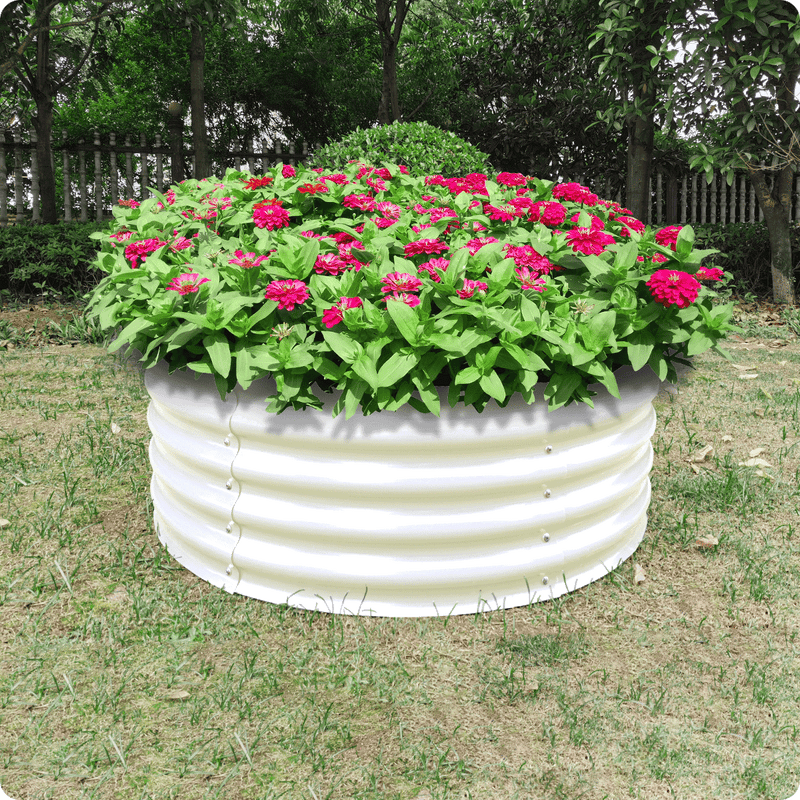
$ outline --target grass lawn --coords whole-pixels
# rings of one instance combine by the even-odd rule
[[[294,610],[228,594],[197,579],[171,559],[152,531],[145,394],[140,373],[105,353],[70,308],[17,306],[0,312],[0,785],[14,800],[251,798],[425,800],[470,798],[560,800],[788,798],[800,781],[800,314],[756,305],[739,307],[742,332],[728,343],[733,362],[705,354],[677,389],[659,396],[649,528],[636,555],[606,578],[556,601],[475,616],[426,619],[347,618]]]

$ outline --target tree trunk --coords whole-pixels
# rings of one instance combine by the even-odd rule
[[[54,171],[52,159],[51,140],[53,117],[53,102],[50,69],[50,35],[48,30],[40,30],[37,35],[37,57],[35,85],[32,92],[37,111],[33,123],[37,136],[36,152],[38,163],[41,220],[45,224],[57,224]],[[46,2],[40,0],[37,12],[46,10]],[[50,16],[48,12],[43,19],[44,26],[50,26]]]
[[[654,123],[653,114],[644,117],[636,116],[628,121],[628,143],[626,193],[626,206],[636,218],[647,224],[651,204],[650,189],[650,180],[654,143]]]
[[[397,52],[405,18],[413,0],[375,0],[376,18],[381,43],[383,72],[382,90],[378,113],[378,119],[381,124],[388,124],[401,118],[397,77]],[[395,11],[394,21],[390,16],[393,6]]]
[[[195,173],[192,177],[197,179],[211,176],[211,166],[207,140],[204,101],[204,57],[205,51],[204,32],[196,21],[191,22],[190,67],[190,96],[193,145],[195,153]]]
[[[788,165],[776,173],[772,192],[769,188],[763,171],[753,169],[750,173],[757,198],[769,232],[771,251],[771,270],[773,298],[776,303],[795,304],[795,293],[792,257],[790,216],[792,171]]]

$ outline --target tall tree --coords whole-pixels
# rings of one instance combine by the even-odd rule
[[[74,7],[60,7],[61,18],[58,24],[53,24],[51,17],[57,7],[49,0],[35,0],[21,3],[13,15],[6,20],[1,27],[12,35],[5,43],[14,50],[5,63],[12,63],[11,69],[35,107],[32,123],[37,136],[36,153],[38,166],[42,222],[52,224],[57,221],[54,177],[51,144],[54,104],[57,93],[75,80],[83,67],[94,53],[95,42],[101,29],[101,22],[106,22],[115,0],[103,0],[88,7],[84,3],[76,19]],[[88,45],[70,38],[67,28],[82,25],[93,19],[93,29]],[[35,62],[30,61],[25,43],[32,31],[36,45]],[[61,70],[54,67],[51,36],[57,30],[55,46],[60,56]],[[28,33],[21,37],[21,27],[28,26]]]
[[[617,84],[617,98],[598,115],[607,127],[625,131],[627,138],[627,159],[625,204],[637,218],[647,221],[651,202],[649,186],[653,159],[655,129],[663,123],[669,127],[671,119],[665,112],[665,99],[673,94],[675,77],[672,62],[675,52],[670,33],[686,13],[687,0],[601,0],[600,7],[603,17],[592,37],[592,46],[602,45],[602,54],[598,56],[600,80]]]
[[[798,162],[796,132],[800,126],[800,104],[796,92],[800,71],[800,23],[797,10],[782,0],[713,0],[699,8],[694,16],[677,31],[687,48],[686,70],[688,77],[680,93],[673,96],[676,102],[680,99],[688,122],[709,133],[693,166],[705,169],[710,181],[713,169],[720,169],[732,180],[734,169],[744,169],[749,172],[770,236],[773,299],[780,303],[794,303],[796,299],[791,243],[791,194]],[[725,112],[723,125],[709,126],[708,119],[715,112]]]

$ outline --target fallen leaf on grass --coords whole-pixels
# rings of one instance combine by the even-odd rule
[[[642,567],[637,563],[634,566],[634,581],[637,585],[643,583],[646,579],[646,575]]]
[[[741,374],[737,377],[742,380],[749,380],[756,379],[759,377],[757,373],[752,373],[754,374]]]
[[[706,446],[698,450],[685,459],[691,463],[700,463],[706,460],[710,456],[714,454],[714,448],[711,444]]]
[[[735,369],[740,371],[745,372],[755,369],[755,367],[753,366],[739,365],[731,362],[731,366]]]
[[[177,689],[166,692],[163,696],[164,699],[178,701],[183,701],[189,698],[190,694],[184,690]]]
[[[773,465],[765,460],[761,458],[755,457],[751,457],[745,461],[739,462],[739,466],[754,467],[773,467]]]
[[[764,418],[765,414],[765,409],[757,409],[752,413],[760,418]]]
[[[121,430],[120,426],[113,422],[111,424],[111,431],[114,435],[118,434],[122,431]]]
[[[0,518],[0,528],[3,528],[8,526],[11,524],[10,520]]]
[[[750,450],[748,454],[750,458],[755,458],[759,456],[766,451],[764,447],[758,447]]]
[[[722,442],[728,443],[733,441],[733,437],[734,436],[727,434],[722,437]]]
[[[710,549],[717,546],[719,544],[719,540],[713,536],[709,535],[704,537],[698,537],[695,541],[695,546],[702,549]]]

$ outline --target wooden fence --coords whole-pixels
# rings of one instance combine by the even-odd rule
[[[188,162],[191,174],[195,173],[194,150],[184,150],[180,135],[165,145],[158,134],[150,144],[143,133],[135,144],[131,135],[118,138],[114,133],[109,134],[107,143],[102,143],[99,133],[95,133],[93,143],[67,143],[67,133],[63,132],[61,143],[51,144],[58,205],[63,209],[64,222],[109,219],[112,208],[120,199],[142,199],[150,195],[149,186],[161,191],[184,178]],[[39,171],[36,150],[36,134],[32,131],[24,138],[21,131],[0,131],[0,226],[40,221]],[[278,162],[298,164],[308,157],[308,144],[283,146],[277,142],[272,148],[259,147],[259,140],[250,140],[245,148],[234,143],[228,151],[210,151],[214,174],[223,174],[228,167],[257,174]]]
[[[60,143],[52,145],[57,198],[65,222],[109,219],[113,205],[120,199],[142,199],[150,194],[146,187],[154,187],[160,191],[183,178],[187,161],[194,175],[194,152],[184,149],[180,128],[170,124],[170,143],[164,144],[158,134],[150,144],[142,133],[135,144],[131,135],[118,138],[110,133],[106,144],[96,132],[93,142],[68,143],[65,131]],[[656,173],[651,181],[651,207],[647,222],[652,225],[742,222],[762,221],[763,217],[756,200],[753,185],[746,174],[737,174],[731,187],[720,174],[709,185],[701,173],[687,173],[677,178]],[[0,131],[0,226],[40,221],[39,176],[34,132],[24,137],[20,131]],[[308,158],[308,145],[282,147],[278,142],[273,148],[259,147],[259,140],[251,140],[242,147],[235,142],[227,152],[212,151],[212,165],[216,174],[223,174],[227,167],[258,174],[278,162],[297,164]],[[800,222],[800,179],[795,179],[793,198],[793,220]],[[612,197],[609,185],[592,187],[600,196],[622,202],[620,196]]]

